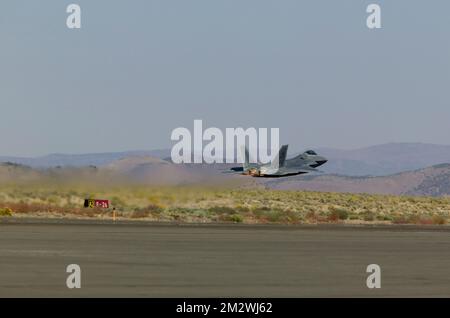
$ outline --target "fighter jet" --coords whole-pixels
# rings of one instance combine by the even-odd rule
[[[238,172],[243,175],[247,175],[255,177],[261,177],[272,178],[292,176],[306,173],[320,171],[315,169],[327,162],[327,159],[318,155],[313,150],[309,150],[291,159],[286,159],[287,155],[288,145],[283,145],[280,149],[276,157],[269,164],[253,163],[255,161],[250,160],[248,149],[243,147],[244,148],[240,151],[244,153],[245,159],[242,167],[234,167],[230,169],[233,172]]]

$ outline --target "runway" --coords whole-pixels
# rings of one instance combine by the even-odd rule
[[[172,225],[125,222],[46,221],[0,220],[0,297],[293,297],[420,297],[450,297],[450,227],[406,227],[396,226],[374,227],[358,227],[337,225],[323,226],[256,226],[214,225]],[[77,263],[81,268],[81,289],[68,289],[66,285],[66,266]],[[381,268],[381,289],[369,289],[366,285],[366,266],[377,263]]]

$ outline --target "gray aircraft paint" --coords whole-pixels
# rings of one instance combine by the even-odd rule
[[[288,145],[283,145],[271,163],[267,164],[257,164],[251,163],[247,147],[240,151],[244,153],[244,162],[242,167],[234,167],[229,170],[239,172],[244,175],[248,175],[256,177],[284,177],[307,173],[310,172],[315,172],[319,171],[316,168],[326,163],[327,159],[311,150],[309,150],[291,159],[286,159],[288,149]]]

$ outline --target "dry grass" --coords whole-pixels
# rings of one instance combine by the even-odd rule
[[[109,199],[116,210],[116,215],[120,218],[140,219],[159,221],[198,222],[272,223],[289,224],[312,223],[375,223],[398,224],[447,224],[450,218],[450,201],[449,197],[437,198],[376,195],[309,192],[301,191],[278,191],[274,190],[179,187],[110,186],[76,185],[0,185],[0,217],[10,215],[1,211],[10,211],[16,216],[50,215],[56,217],[109,218],[112,214],[111,210],[83,208],[84,198]]]

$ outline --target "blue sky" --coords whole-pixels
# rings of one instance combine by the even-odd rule
[[[322,147],[353,148],[388,142],[425,142],[449,144],[450,128],[450,2],[437,0],[432,2],[407,0],[387,1],[319,0],[297,1],[239,0],[83,1],[42,0],[38,1],[2,0],[0,15],[0,90],[1,124],[0,155],[32,156],[58,152],[75,153],[167,148],[171,146],[170,133],[176,127],[193,128],[193,119],[203,119],[204,125],[219,127],[280,127],[281,143],[289,143],[292,149]],[[382,30],[369,30],[366,26],[366,8],[369,3],[379,3],[382,9]],[[76,3],[82,7],[82,30],[69,30],[66,26],[66,5]]]

